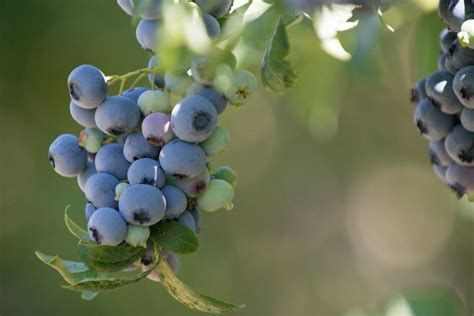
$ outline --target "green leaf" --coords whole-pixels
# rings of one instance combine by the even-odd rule
[[[265,51],[261,67],[261,75],[264,86],[276,93],[284,93],[286,90],[295,86],[297,80],[297,76],[293,66],[289,61],[288,57],[290,50],[290,46],[287,31],[287,25],[291,25],[295,20],[287,17],[280,18],[280,20],[275,29],[271,39],[269,45]]]
[[[179,302],[189,308],[204,312],[217,314],[225,312],[235,311],[243,308],[245,305],[237,305],[227,302],[221,301],[212,297],[199,293],[179,280],[174,274],[168,264],[166,259],[160,255],[160,257],[157,268],[161,283],[172,297]]]
[[[44,263],[58,271],[67,283],[72,284],[76,283],[84,279],[97,277],[97,272],[91,269],[81,262],[76,262],[64,260],[61,259],[57,256],[50,256],[42,253],[38,251],[34,252],[38,258]]]
[[[84,293],[90,292],[94,292],[98,293],[110,291],[129,285],[136,283],[143,279],[155,269],[161,259],[160,254],[159,246],[155,245],[155,253],[154,264],[150,268],[150,269],[137,275],[130,277],[105,277],[103,276],[95,278],[84,279],[81,281],[67,286],[62,287],[69,290],[83,292],[82,296],[84,296]],[[88,297],[89,293],[85,295]]]
[[[80,240],[89,242],[93,242],[93,241],[90,237],[87,231],[82,228],[76,223],[68,216],[68,212],[69,206],[67,206],[65,210],[64,220],[67,227],[71,233],[73,235]]]
[[[199,242],[195,234],[189,229],[185,226],[175,221],[162,221],[152,227],[151,238],[155,243],[159,244],[161,248],[180,254],[185,254],[195,252],[199,246]]]
[[[140,258],[146,252],[146,248],[138,247],[133,248],[125,244],[117,246],[107,246],[88,243],[81,240],[78,245],[79,255],[86,265],[100,272],[114,272],[122,270]]]

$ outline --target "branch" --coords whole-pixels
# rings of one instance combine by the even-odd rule
[[[465,10],[465,20],[467,20],[474,19],[474,0],[464,0]]]

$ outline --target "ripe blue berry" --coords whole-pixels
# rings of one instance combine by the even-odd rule
[[[463,197],[465,194],[470,195],[474,194],[474,168],[470,168],[465,166],[461,166],[457,164],[453,164],[448,167],[446,173],[446,177],[448,184],[453,191],[457,194],[459,198]]]
[[[159,164],[156,160],[148,158],[142,158],[133,162],[128,170],[127,176],[128,180],[131,185],[138,184],[147,184],[155,186],[161,188],[165,183],[165,175]]]
[[[164,74],[164,70],[160,70],[159,68],[160,68],[159,58],[158,56],[153,56],[150,60],[149,59],[148,68],[158,68],[159,70],[149,74],[148,77],[149,81],[157,87],[161,89],[165,87]]]
[[[170,185],[165,185],[161,190],[166,200],[166,211],[164,217],[166,219],[174,219],[186,210],[187,204],[187,199],[185,195],[178,187]]]
[[[81,125],[85,127],[96,127],[95,116],[95,109],[85,109],[76,105],[72,100],[70,103],[70,111],[71,115],[76,122]]]
[[[215,130],[217,123],[217,112],[213,104],[207,99],[198,95],[192,95],[181,100],[174,108],[171,115],[171,126],[176,136],[182,140],[189,142],[200,142],[206,140]]]
[[[220,17],[229,13],[233,3],[233,0],[195,0],[195,2],[201,9],[203,11],[210,14],[215,17]]]
[[[169,142],[174,138],[174,134],[171,125],[171,117],[163,113],[152,113],[145,117],[142,123],[142,133],[145,139],[151,144],[158,147],[162,147]]]
[[[90,202],[87,202],[85,206],[85,210],[86,222],[88,222],[93,213],[97,210],[95,206]]]
[[[161,150],[159,160],[161,166],[167,175],[182,179],[191,178],[198,176],[202,172],[206,165],[206,157],[204,152],[199,145],[189,143],[178,140],[174,140],[164,146]]]
[[[213,88],[208,86],[204,86],[198,83],[193,83],[187,90],[186,96],[197,95],[204,97],[210,101],[215,107],[218,114],[222,113],[226,109],[228,101],[224,95]]]
[[[123,180],[127,178],[127,172],[131,164],[125,159],[123,152],[124,146],[117,144],[112,143],[104,146],[98,151],[95,160],[96,168],[98,172],[103,172],[108,173],[120,180]]]
[[[124,155],[127,160],[131,163],[141,158],[149,158],[156,159],[159,153],[159,148],[151,145],[144,137],[141,132],[137,132],[129,135],[126,140],[124,146]]]
[[[469,108],[474,108],[474,66],[468,66],[459,70],[454,79],[453,84],[453,89],[458,98],[463,105]]]
[[[69,134],[63,134],[56,138],[50,146],[49,149],[49,160],[54,170],[59,174],[65,177],[72,177],[76,176],[86,168],[87,162],[87,154],[85,150],[78,145],[78,139],[76,136]]]
[[[465,129],[471,132],[474,132],[474,109],[466,108],[464,108],[460,116],[460,120],[462,124]]]
[[[88,200],[97,208],[109,207],[112,208],[117,208],[117,203],[115,200],[115,189],[119,182],[117,178],[107,173],[94,173],[87,181],[85,187],[85,194]]]
[[[463,109],[463,105],[458,99],[456,95],[453,90],[453,82],[454,76],[447,71],[441,70],[443,71],[438,71],[429,76],[426,82],[426,91],[428,95],[441,111],[447,114],[455,114],[459,113]]]
[[[461,125],[457,125],[447,136],[445,140],[445,144],[446,150],[450,157],[457,163],[464,166],[474,166],[474,133],[468,131]]]
[[[68,78],[68,86],[71,99],[76,105],[86,109],[93,109],[98,107],[107,98],[108,86],[105,80],[104,74],[97,68],[91,65],[83,65],[74,69],[70,74]]]
[[[429,149],[429,153],[432,164],[446,166],[446,167],[455,162],[450,157],[445,148],[445,144],[444,140],[442,141],[431,141],[430,144]]]
[[[427,78],[424,78],[419,81],[416,84],[411,90],[411,97],[410,101],[414,104],[416,105],[422,101],[424,99],[428,97],[426,89],[426,84]]]
[[[440,36],[440,46],[442,50],[442,52],[447,53],[457,40],[457,33],[448,29],[449,28],[446,28],[441,31]]]
[[[91,238],[97,243],[103,245],[116,246],[124,241],[127,231],[127,226],[124,220],[118,211],[112,208],[100,208],[95,211],[89,219],[87,227]]]
[[[449,28],[455,32],[459,32],[465,16],[465,9],[463,0],[442,0],[439,2],[438,13],[440,17],[449,27]]]
[[[97,110],[95,116],[95,120],[99,128],[105,133],[112,136],[117,136],[131,132],[134,129],[138,126],[140,119],[140,111],[137,105],[129,98],[122,96],[113,96],[107,98],[101,106]]]
[[[122,95],[124,97],[131,99],[133,102],[138,103],[138,100],[140,96],[144,93],[148,91],[150,91],[150,89],[143,87],[134,87],[123,92]]]
[[[136,30],[136,36],[137,40],[144,50],[149,51],[155,54],[158,47],[159,41],[159,34],[160,24],[158,20],[150,20],[142,19],[138,24]]]
[[[186,211],[182,213],[178,218],[179,223],[180,223],[188,228],[196,234],[197,234],[197,229],[196,224],[194,218],[189,211]]]
[[[212,39],[218,39],[221,33],[221,29],[219,23],[215,17],[209,14],[203,14],[203,20],[208,36]]]
[[[129,187],[122,193],[119,203],[119,210],[128,223],[139,226],[150,226],[155,224],[161,220],[165,214],[166,204],[165,199],[160,190],[153,186],[142,184],[137,184]]]
[[[454,117],[449,115],[445,114],[435,107],[435,105],[428,99],[424,99],[417,107],[414,114],[414,121],[420,132],[423,136],[430,140],[440,141],[450,132],[453,127],[455,123]]]
[[[86,167],[81,173],[77,175],[77,181],[80,188],[84,193],[85,190],[85,185],[87,181],[93,174],[97,173],[94,162],[88,162]]]

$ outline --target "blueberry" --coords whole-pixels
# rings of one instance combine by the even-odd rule
[[[118,184],[119,180],[113,176],[107,173],[94,173],[87,181],[85,187],[85,194],[88,200],[97,208],[108,207],[113,208],[117,208],[117,203],[115,200],[115,188]]]
[[[134,129],[138,126],[140,119],[140,111],[137,105],[129,98],[122,96],[113,96],[107,98],[101,106],[96,110],[95,119],[98,127],[105,133],[112,136],[117,136],[131,132]]]
[[[170,185],[165,185],[161,190],[166,200],[166,210],[164,218],[167,219],[174,219],[186,210],[187,204],[187,199],[185,195],[178,187]]]
[[[228,88],[224,92],[225,95],[230,103],[236,105],[240,105],[244,103],[250,96],[254,94],[256,90],[258,85],[257,80],[253,74],[246,70],[239,69],[234,72],[232,82]]]
[[[224,95],[213,88],[209,86],[204,86],[198,83],[194,83],[188,88],[186,96],[197,95],[204,97],[210,101],[215,107],[218,114],[222,113],[226,109],[227,105],[227,100]]]
[[[128,98],[134,102],[134,103],[138,103],[138,100],[140,96],[144,93],[148,91],[150,91],[151,90],[145,87],[134,87],[123,92],[122,95],[124,97]]]
[[[453,90],[453,84],[454,76],[447,71],[441,70],[443,71],[437,71],[427,78],[426,85],[426,89],[427,95],[431,98],[433,103],[443,112],[447,114],[454,114],[458,113],[462,110],[463,106],[457,97]]]
[[[87,162],[87,154],[85,150],[78,145],[78,139],[76,136],[69,134],[62,134],[53,141],[49,148],[49,160],[54,170],[59,174],[65,177],[72,177],[76,176],[86,168]]]
[[[186,73],[182,73],[166,72],[164,77],[166,90],[167,89],[175,94],[180,95],[185,95],[187,90],[192,83],[193,83],[193,79],[188,75]]]
[[[474,66],[468,66],[459,70],[454,78],[453,85],[453,89],[458,98],[462,103],[465,106],[469,108],[474,108]]]
[[[203,20],[208,36],[212,39],[218,39],[221,33],[221,29],[219,23],[215,17],[209,14],[203,14]]]
[[[234,191],[231,185],[227,182],[223,180],[218,179],[214,179],[210,181],[210,182],[206,190],[197,198],[197,202],[200,209],[205,211],[212,212],[222,208],[230,209],[232,205],[232,201],[234,196]]]
[[[446,28],[441,31],[440,36],[440,44],[442,51],[442,52],[447,53],[457,40],[457,33],[452,31],[447,28]]]
[[[127,226],[124,220],[118,211],[112,208],[103,207],[96,210],[89,219],[87,227],[91,238],[97,243],[103,245],[116,246],[124,241],[127,231]]]
[[[459,32],[462,24],[464,20],[465,10],[464,4],[464,0],[440,0],[438,9],[438,13],[441,19],[448,25],[451,30],[455,32]]]
[[[124,147],[123,145],[111,143],[104,146],[99,150],[96,156],[95,160],[96,168],[98,172],[103,172],[108,173],[120,180],[123,180],[127,178],[127,172],[130,166],[130,164],[125,158],[123,153]]]
[[[201,215],[199,209],[195,207],[194,209],[188,210],[190,212],[194,219],[196,224],[196,232],[199,233],[200,231],[201,219]]]
[[[131,0],[117,0],[117,3],[128,15],[132,15],[133,13],[133,3],[132,5]]]
[[[448,184],[451,188],[457,194],[459,198],[463,197],[466,194],[471,196],[474,192],[474,168],[464,167],[466,166],[461,166],[457,164],[453,164],[448,167],[446,173],[446,177]]]
[[[158,147],[163,147],[167,143],[171,141],[174,137],[173,131],[171,127],[171,116],[161,113],[152,113],[145,117],[142,123],[142,133],[145,139],[151,144]]]
[[[448,61],[449,60],[454,68],[459,69],[474,64],[474,51],[468,48],[465,48],[460,45],[457,41],[450,49],[448,53],[449,54],[447,60]]]
[[[188,228],[196,234],[197,234],[197,227],[194,218],[189,211],[186,211],[182,213],[178,218],[179,223],[180,223]]]
[[[218,126],[210,137],[206,141],[199,143],[205,152],[208,157],[213,156],[222,152],[228,147],[230,140],[230,134],[225,128]]]
[[[165,87],[164,74],[165,73],[163,69],[160,69],[159,58],[158,56],[154,56],[149,60],[148,67],[151,68],[158,68],[158,70],[154,72],[149,74],[148,77],[149,81],[157,87],[161,89]]]
[[[198,176],[206,166],[206,157],[204,152],[199,145],[189,143],[178,140],[174,140],[164,146],[160,153],[159,162],[165,173],[176,178],[186,179],[187,178],[192,178]]]
[[[155,54],[158,47],[159,41],[159,34],[160,22],[157,20],[150,20],[142,19],[138,24],[136,30],[136,36],[137,40],[144,50],[149,51]]]
[[[207,187],[210,181],[210,175],[207,169],[208,168],[204,168],[202,172],[196,177],[188,179],[175,179],[175,185],[181,189],[185,193],[187,197],[196,197],[202,193]]]
[[[446,61],[449,55],[448,53],[441,53],[439,56],[437,66],[438,70],[444,70],[449,71],[447,72],[452,73],[448,70],[447,70],[446,63]],[[455,73],[452,74],[455,75]]]
[[[128,171],[127,177],[129,182],[131,185],[138,184],[146,184],[153,185],[159,188],[165,185],[165,175],[159,164],[156,160],[148,158],[142,158],[133,162]]]
[[[85,206],[85,211],[86,221],[87,223],[92,215],[96,210],[95,206],[90,202],[87,202]]]
[[[220,179],[225,181],[232,185],[235,188],[237,184],[237,175],[235,171],[231,168],[227,166],[222,166],[216,169],[215,176],[216,179]]]
[[[460,116],[460,120],[462,124],[465,129],[471,132],[474,132],[474,109],[464,108]]]
[[[444,53],[445,57],[443,59],[444,65],[443,69],[454,75],[456,75],[456,74],[459,69],[453,65],[453,57],[448,53]]]
[[[233,0],[195,0],[195,2],[201,9],[203,11],[215,17],[220,17],[229,13],[233,3]]]
[[[432,167],[435,173],[438,177],[438,178],[444,182],[447,182],[446,178],[446,174],[448,167],[440,165],[433,164]]]
[[[453,160],[457,163],[464,166],[474,166],[474,133],[468,131],[461,125],[457,125],[447,136],[445,142],[446,151]]]
[[[159,19],[161,16],[161,9],[163,5],[163,0],[152,0],[146,1],[134,0],[130,0],[132,7],[133,7],[138,4],[138,5],[142,5],[142,7],[139,13],[140,17],[144,19],[152,20]]]
[[[115,200],[117,201],[121,200],[120,199],[121,194],[131,185],[127,182],[120,182],[115,188]]]
[[[150,231],[149,227],[138,226],[132,225],[128,225],[125,240],[130,246],[135,247],[141,246],[142,247],[146,247],[147,245],[147,241],[150,236]]]
[[[71,99],[75,104],[83,108],[88,109],[96,108],[107,98],[108,86],[104,75],[97,67],[90,65],[83,65],[74,69],[70,74],[68,78],[68,86]]]
[[[143,93],[139,98],[137,104],[141,111],[144,116],[146,116],[154,112],[158,112],[167,113],[170,111],[170,101],[168,96],[163,91],[159,90],[150,90]]]
[[[171,252],[168,252],[168,253],[165,258],[166,258],[167,262],[170,267],[172,271],[175,275],[179,272],[180,268],[180,261],[179,257],[175,254]]]
[[[213,53],[209,55],[199,56],[195,56],[192,60],[191,68],[191,72],[194,80],[198,83],[204,85],[211,85],[213,82],[216,75],[216,67],[218,64],[216,60],[216,55],[215,57]]]
[[[150,226],[155,224],[161,220],[165,214],[166,204],[165,199],[160,190],[153,186],[144,184],[137,184],[129,187],[122,193],[119,203],[119,210],[128,223],[139,226]]]
[[[99,151],[106,136],[105,135],[100,129],[96,128],[86,128],[80,132],[78,143],[79,141],[79,146],[83,147],[87,152],[95,154]]]
[[[159,153],[159,148],[151,145],[144,137],[141,132],[137,132],[130,135],[126,139],[123,152],[126,159],[131,163],[141,158],[149,158],[156,159]]]
[[[454,117],[449,115],[445,114],[435,107],[435,106],[429,99],[425,99],[418,105],[415,111],[414,116],[414,121],[420,132],[424,136],[428,139],[438,141],[443,139],[451,130],[455,123]]]
[[[176,136],[182,140],[189,142],[200,142],[206,140],[215,130],[217,123],[217,112],[213,104],[207,99],[198,95],[192,95],[181,100],[174,108],[171,115],[171,126]]]
[[[424,99],[428,97],[426,89],[426,84],[427,78],[423,78],[415,84],[415,85],[411,90],[411,96],[410,101],[415,105],[422,101]]]
[[[85,190],[85,184],[90,177],[94,174],[97,173],[94,162],[88,162],[86,167],[81,173],[77,175],[77,181],[80,188],[84,193]]]
[[[429,149],[429,153],[432,164],[437,165],[445,166],[449,166],[450,164],[454,163],[453,158],[452,160],[445,148],[445,142],[443,141],[431,141],[430,144]]]
[[[76,122],[81,125],[85,127],[96,127],[95,116],[95,109],[85,109],[76,105],[72,100],[70,103],[70,111],[71,115]]]

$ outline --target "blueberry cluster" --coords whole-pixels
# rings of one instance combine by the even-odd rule
[[[411,100],[416,106],[414,116],[415,123],[422,135],[430,141],[429,152],[434,171],[460,198],[465,195],[472,198],[474,194],[474,50],[461,44],[459,33],[464,22],[464,2],[455,0],[441,0],[439,8],[439,15],[446,22],[447,28],[440,33],[440,41],[441,51],[438,64],[438,71],[419,81],[411,91]]]
[[[123,80],[121,76],[106,77],[99,69],[91,65],[82,65],[73,70],[68,77],[68,86],[71,100],[70,111],[74,120],[85,128],[78,135],[64,134],[56,138],[49,148],[49,159],[55,171],[64,177],[77,177],[78,184],[88,200],[85,207],[88,232],[92,240],[101,245],[116,246],[126,243],[133,247],[148,247],[148,253],[140,260],[143,270],[152,262],[153,248],[149,239],[152,226],[163,221],[177,221],[198,235],[200,228],[200,211],[212,212],[221,209],[231,209],[236,183],[236,174],[230,167],[224,166],[216,168],[207,159],[220,153],[228,146],[231,137],[226,129],[218,125],[218,115],[224,111],[228,104],[240,105],[256,90],[257,80],[250,72],[236,68],[236,60],[234,55],[215,48],[210,54],[194,56],[189,62],[183,60],[181,72],[166,71],[157,54],[151,57],[149,67],[139,73],[147,74],[152,88],[139,87],[130,89],[118,95],[109,96],[109,86],[113,80]],[[162,1],[148,1],[140,14],[142,19],[137,28],[137,39],[144,49],[155,53],[158,43],[154,42],[157,37]],[[212,20],[229,12],[232,1],[196,1],[202,10],[204,19]],[[230,81],[224,90],[215,86],[216,69],[222,65],[231,72]],[[179,266],[179,260],[174,253],[165,251],[164,255],[175,272]],[[118,0],[118,4],[130,15],[133,11],[134,0]],[[157,279],[157,273],[149,274],[149,279]]]

